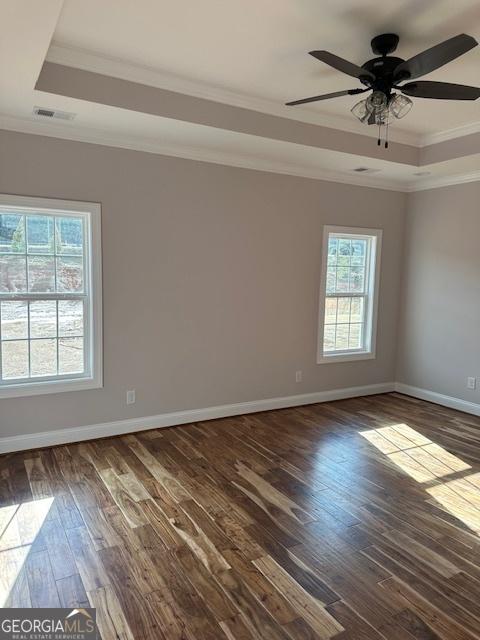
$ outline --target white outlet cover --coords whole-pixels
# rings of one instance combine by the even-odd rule
[[[128,390],[126,393],[126,403],[129,404],[134,404],[135,402],[135,390]]]

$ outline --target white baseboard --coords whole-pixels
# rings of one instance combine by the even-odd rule
[[[412,386],[403,383],[395,382],[395,391],[407,395],[454,409],[478,416],[480,416],[480,404],[464,400],[425,389]]]
[[[160,428],[201,421],[276,409],[319,403],[341,399],[391,392],[395,390],[395,382],[377,384],[324,391],[306,394],[282,397],[197,409],[174,412],[144,417],[114,421],[100,424],[54,430],[38,433],[4,437],[0,438],[0,454],[70,443],[136,432],[156,428]]]

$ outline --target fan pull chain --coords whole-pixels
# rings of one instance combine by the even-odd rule
[[[385,149],[388,149],[389,145],[388,137],[389,131],[389,125],[387,121],[386,128],[385,146]]]
[[[381,125],[379,122],[378,129],[378,136],[377,145],[380,146],[381,144]]]

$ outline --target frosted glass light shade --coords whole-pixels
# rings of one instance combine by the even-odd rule
[[[398,119],[402,118],[409,113],[413,105],[413,103],[408,97],[401,94],[395,94],[390,101],[389,105],[389,109],[392,114]]]
[[[351,109],[351,113],[354,115],[363,123],[367,122],[368,119],[371,113],[371,109],[368,108],[367,101],[368,100],[364,99],[355,104],[353,108]]]
[[[387,97],[384,92],[378,91],[374,91],[367,99],[367,104],[371,111],[375,110],[376,112],[385,108],[387,104]]]

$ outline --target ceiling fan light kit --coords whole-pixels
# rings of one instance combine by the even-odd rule
[[[399,35],[390,33],[378,35],[371,40],[372,52],[378,56],[359,66],[327,51],[311,51],[310,55],[336,69],[359,80],[367,88],[359,88],[334,92],[286,103],[289,107],[343,96],[372,92],[367,98],[357,102],[350,111],[361,123],[379,126],[378,144],[381,145],[381,127],[386,127],[385,147],[388,148],[388,126],[395,119],[401,119],[409,113],[413,104],[409,97],[449,100],[475,100],[480,97],[480,88],[457,84],[431,81],[412,81],[437,69],[473,49],[479,43],[471,36],[463,34],[453,37],[418,54],[407,60],[389,55],[395,51],[399,42]]]

